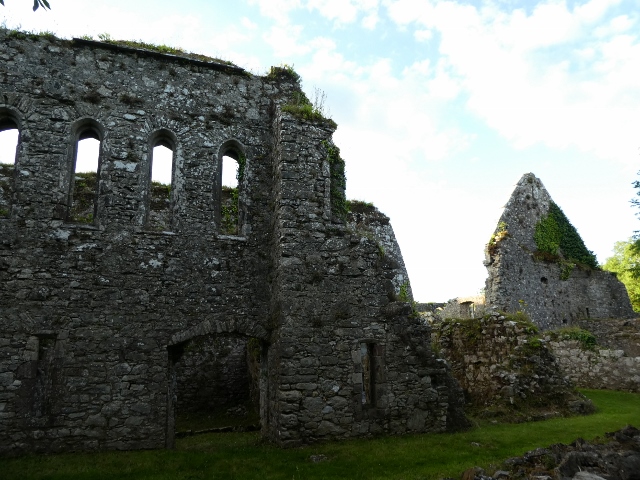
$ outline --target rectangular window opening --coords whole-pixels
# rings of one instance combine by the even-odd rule
[[[360,350],[362,366],[362,405],[373,406],[376,400],[375,377],[376,368],[374,350],[375,352],[375,343],[360,343]]]

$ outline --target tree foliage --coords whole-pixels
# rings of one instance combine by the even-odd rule
[[[602,268],[607,271],[614,272],[619,280],[625,285],[634,311],[640,312],[640,252],[637,247],[637,242],[630,238],[629,240],[616,242],[614,249],[614,255],[606,260]]]
[[[33,11],[36,11],[39,7],[43,7],[45,9],[50,9],[49,1],[45,0],[34,0],[33,9]],[[0,0],[0,4],[4,6],[4,0]]]
[[[636,207],[640,208],[640,180],[636,180],[632,182],[633,187],[637,190],[636,193],[636,198],[631,199],[631,204]],[[634,232],[635,246],[636,250],[640,251],[640,230]],[[640,212],[635,214],[640,217]],[[640,171],[638,173],[640,176]]]

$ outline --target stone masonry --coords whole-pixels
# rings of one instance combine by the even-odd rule
[[[453,373],[464,390],[468,405],[476,414],[486,417],[501,417],[518,421],[547,418],[551,416],[575,413],[589,413],[593,408],[590,402],[576,391],[573,385],[565,376],[546,342],[539,337],[536,327],[522,315],[508,316],[497,313],[492,313],[476,319],[449,319],[434,323],[433,337],[444,358],[451,364]]]
[[[0,454],[81,450],[173,447],[181,361],[192,342],[225,336],[257,342],[260,353],[260,412],[262,435],[281,446],[383,433],[440,432],[465,426],[461,391],[445,364],[430,350],[430,328],[422,324],[411,309],[408,283],[391,226],[364,228],[347,223],[336,207],[344,180],[328,159],[335,123],[303,120],[281,109],[301,92],[297,76],[282,67],[261,78],[231,65],[78,39],[70,41],[0,30],[0,129],[17,128],[20,132],[15,165],[2,169],[0,221]],[[101,142],[93,205],[80,222],[71,214],[76,192],[75,155],[79,140],[92,136]],[[173,152],[173,175],[161,231],[151,222],[149,195],[153,147],[167,145]],[[245,168],[239,182],[237,235],[221,234],[221,157],[233,156]]]
[[[487,306],[506,312],[525,311],[534,323],[545,330],[574,324],[581,319],[618,318],[633,318],[634,314],[624,285],[611,273],[591,268],[585,268],[572,262],[559,251],[557,257],[550,260],[540,255],[534,237],[537,225],[549,211],[551,198],[541,181],[529,172],[521,178],[505,208],[495,232],[487,248],[485,264],[488,270],[485,292]]]
[[[551,349],[564,373],[576,386],[584,388],[596,388],[640,392],[640,319],[616,319],[582,320],[578,323],[579,327],[591,333],[598,342],[594,345],[585,345],[578,341],[566,337],[562,329],[558,332],[552,332],[548,338]]]

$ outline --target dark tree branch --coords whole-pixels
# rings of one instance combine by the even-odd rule
[[[50,9],[50,4],[49,6],[48,0],[34,0],[33,11],[35,11],[41,6],[46,9]],[[4,0],[0,0],[0,5],[4,6]]]

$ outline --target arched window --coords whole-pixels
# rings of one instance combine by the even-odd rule
[[[175,137],[170,131],[162,130],[152,134],[150,143],[149,176],[150,182],[147,192],[148,213],[146,223],[146,228],[159,231],[172,231],[173,196],[174,156],[176,141]]]
[[[75,223],[93,224],[96,220],[97,214],[97,201],[99,186],[101,159],[101,144],[104,132],[98,123],[90,119],[86,119],[76,123],[76,128],[74,148],[69,195],[67,221]]]
[[[220,233],[228,235],[238,235],[240,232],[240,227],[242,218],[239,201],[240,192],[246,159],[241,146],[237,141],[229,141],[224,144],[220,151],[219,170],[218,180],[220,205],[219,216],[219,229]]]
[[[18,123],[11,112],[0,110],[0,218],[9,216],[14,189],[15,167],[17,158],[19,139],[19,134]]]

